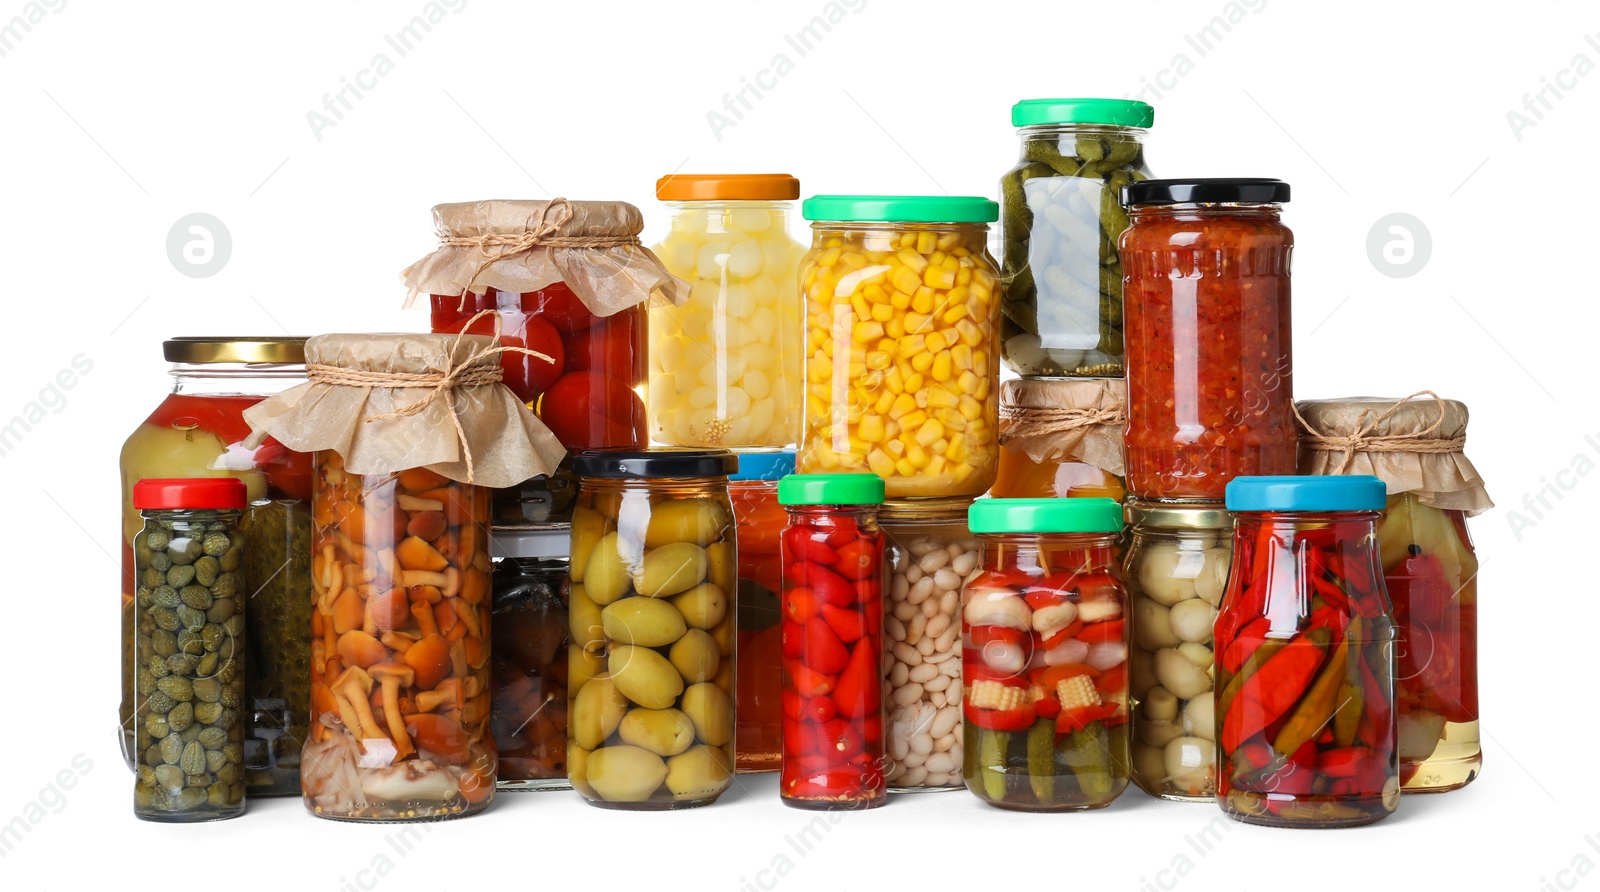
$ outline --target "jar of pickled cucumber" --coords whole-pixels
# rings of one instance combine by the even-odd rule
[[[1122,441],[1125,422],[1125,384],[1122,379],[1086,378],[1062,379],[1029,377],[1004,381],[1001,387],[999,470],[989,495],[1000,498],[1101,497],[1121,502],[1126,497]]]
[[[730,786],[735,764],[734,664],[736,619],[737,537],[726,478],[739,467],[734,454],[723,450],[659,450],[646,452],[600,451],[579,454],[573,461],[580,486],[572,523],[571,557],[568,764],[570,782],[593,805],[618,809],[662,810],[711,804]]]
[[[1132,533],[1125,566],[1130,594],[1131,692],[1138,706],[1131,715],[1133,738],[1132,780],[1149,795],[1180,801],[1208,801],[1215,795],[1216,775],[1212,646],[1214,621],[1228,578],[1233,526],[1224,505],[1177,504],[1135,500],[1127,506]]]
[[[671,174],[657,181],[656,197],[667,203],[671,216],[671,230],[654,249],[671,273],[693,284],[689,299],[680,305],[661,304],[650,311],[650,382],[648,403],[652,438],[658,442],[678,446],[715,447],[784,447],[798,441],[803,401],[801,313],[796,269],[804,249],[789,233],[791,202],[799,196],[798,180],[786,174]]]
[[[998,272],[986,246],[988,225],[998,217],[998,206],[988,199],[968,197],[820,195],[805,201],[801,212],[813,225],[813,246],[801,261],[801,286],[805,293],[807,400],[798,464],[800,473],[873,472],[884,479],[887,499],[981,495],[994,483],[997,462],[999,313]]]
[[[729,491],[737,529],[738,573],[736,671],[737,768],[740,773],[775,771],[780,767],[782,734],[780,704],[782,665],[779,593],[781,589],[780,535],[788,516],[778,500],[778,480],[794,471],[795,453],[793,449],[738,452],[739,470],[729,479]]]
[[[1012,106],[1012,122],[1021,137],[1021,159],[1001,180],[1003,221],[1004,355],[1009,368],[1022,376],[1123,377],[1123,280],[1117,240],[1129,222],[1118,193],[1123,186],[1150,176],[1144,155],[1144,138],[1153,121],[1153,108],[1139,100],[1081,99],[1026,99]]]
[[[570,529],[566,523],[517,528],[493,527],[490,539],[493,558],[491,639],[492,727],[499,758],[497,791],[571,790],[567,776],[566,757],[568,612],[566,606]]]

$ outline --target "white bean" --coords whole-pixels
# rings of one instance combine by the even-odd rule
[[[926,785],[928,776],[927,770],[922,767],[916,767],[907,771],[900,785],[908,787],[913,787]]]
[[[896,574],[892,582],[890,591],[892,600],[897,601],[905,600],[910,588],[910,584],[903,576]]]
[[[906,663],[896,662],[890,672],[890,683],[896,687],[905,684],[909,675]]]
[[[903,642],[894,644],[892,651],[895,658],[901,662],[910,666],[916,666],[922,662],[921,656],[913,646]]]
[[[917,644],[923,639],[927,623],[927,615],[920,613],[910,619],[908,626],[908,631],[906,639],[906,643],[913,645]]]
[[[909,768],[915,768],[921,766],[927,758],[926,754],[913,751],[902,758],[902,763]]]
[[[907,549],[912,556],[919,558],[927,554],[936,547],[935,543],[930,539],[922,538],[913,541]]]
[[[963,551],[962,553],[954,557],[951,564],[951,569],[958,575],[964,578],[971,574],[976,567],[978,558],[976,551]]]
[[[949,591],[940,597],[940,612],[955,617],[959,600],[959,593],[956,591]]]
[[[909,584],[914,585],[924,577],[923,571],[914,562],[906,567],[904,574]]]
[[[959,661],[940,661],[940,673],[954,680],[959,680],[961,676],[961,665]]]
[[[949,569],[940,569],[934,576],[935,584],[941,589],[945,591],[958,591],[961,586],[962,578]]]
[[[938,601],[931,598],[924,601],[921,606],[924,615],[929,619],[939,615]]]
[[[920,655],[925,657],[930,655],[936,650],[936,640],[931,638],[924,637],[915,644],[915,648]]]
[[[957,727],[961,717],[960,710],[954,707],[947,707],[937,711],[935,718],[930,727],[930,733],[937,738],[942,738],[948,735]]]
[[[917,564],[925,574],[934,574],[948,564],[950,560],[949,552],[941,550],[930,551],[923,555]],[[943,588],[949,588],[940,580],[939,585]]]
[[[926,636],[937,638],[941,635],[949,628],[951,621],[950,616],[943,614],[938,614],[929,617],[924,632]]]
[[[939,674],[939,666],[932,664],[924,663],[915,667],[908,672],[908,680],[920,683],[924,683],[938,676]]]
[[[946,752],[936,752],[928,757],[925,766],[931,774],[933,772],[946,773],[953,770],[955,766],[953,761]]]
[[[899,733],[897,724],[895,732],[891,737],[890,744],[890,751],[891,757],[897,761],[904,759],[910,750],[910,745],[907,737]]]
[[[959,692],[943,691],[934,692],[929,695],[929,702],[936,707],[945,707],[949,701],[949,697],[960,697]]]
[[[917,606],[907,602],[900,602],[895,605],[893,609],[893,616],[904,622],[908,622],[919,613]]]
[[[949,686],[952,680],[949,676],[942,674],[935,674],[930,678],[922,680],[925,690],[932,692],[946,690]],[[934,664],[925,663],[918,669],[929,668],[937,670],[939,667]]]
[[[959,635],[959,627],[953,625],[936,639],[936,649],[942,651],[950,651]]]
[[[892,700],[898,705],[904,705],[917,702],[924,695],[924,689],[922,685],[915,683],[910,683],[895,690]]]
[[[923,578],[911,586],[907,598],[908,603],[919,605],[933,593],[935,585],[934,577],[928,576]]]
[[[896,641],[903,641],[908,633],[904,623],[896,617],[891,615],[885,619],[885,628],[888,632],[891,638]]]
[[[956,656],[956,652],[952,649],[945,650],[941,651],[936,649],[935,653],[928,656],[925,661],[932,663],[942,663]]]

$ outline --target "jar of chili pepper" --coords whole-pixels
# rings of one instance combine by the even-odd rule
[[[1300,827],[1342,827],[1373,823],[1394,811],[1401,797],[1396,755],[1394,628],[1374,528],[1384,504],[1384,483],[1374,476],[1241,477],[1228,484],[1226,505],[1235,518],[1234,550],[1228,585],[1215,626],[1218,766],[1217,802],[1226,814],[1247,823]]]
[[[566,764],[568,643],[568,554],[570,530],[566,523],[521,528],[493,527],[490,540],[493,559],[491,633],[492,729],[500,760],[496,788],[501,791],[571,790]]]
[[[1125,290],[1128,421],[1125,434],[1128,488],[1134,496],[1152,499],[1222,500],[1226,483],[1235,476],[1293,474],[1297,458],[1291,382],[1290,267],[1293,236],[1281,220],[1281,205],[1289,199],[1289,184],[1269,179],[1144,180],[1123,189],[1131,224],[1120,238]]]
[[[738,571],[736,673],[737,770],[742,773],[776,771],[780,768],[782,733],[780,703],[782,667],[780,608],[781,574],[780,537],[788,516],[778,500],[778,480],[794,471],[795,453],[792,448],[784,450],[755,450],[738,452],[739,470],[729,478],[729,493],[737,529]]]
[[[884,497],[884,481],[874,474],[795,474],[779,481],[779,502],[788,509],[789,521],[782,535],[783,597],[782,644],[784,672],[782,702],[783,757],[778,789],[786,806],[811,809],[853,809],[878,807],[888,800],[884,773],[883,652],[884,537],[876,518]]]
[[[975,501],[969,513],[969,526],[981,542],[982,572],[964,586],[962,599],[964,754],[963,772],[967,787],[983,801],[1001,808],[1026,811],[1061,811],[1105,807],[1125,789],[1129,776],[1127,594],[1118,557],[1118,539],[1123,527],[1123,508],[1111,499],[990,499]]]

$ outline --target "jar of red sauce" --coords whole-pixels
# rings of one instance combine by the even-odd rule
[[[795,449],[738,451],[739,470],[729,477],[729,492],[737,530],[738,591],[736,666],[736,767],[742,773],[775,771],[781,766],[781,725],[780,696],[782,666],[779,592],[782,588],[779,538],[788,516],[778,500],[778,481],[795,470]]]
[[[1294,474],[1297,440],[1291,386],[1290,267],[1293,234],[1281,221],[1281,205],[1289,200],[1289,185],[1274,179],[1193,179],[1137,181],[1122,190],[1131,220],[1119,243],[1124,270],[1128,421],[1125,435],[1128,490],[1142,499],[1222,500],[1227,481],[1242,475]]]

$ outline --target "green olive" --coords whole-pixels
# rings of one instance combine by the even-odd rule
[[[697,629],[686,631],[669,649],[669,659],[687,683],[708,682],[717,674],[721,660],[720,648],[710,633]]]
[[[584,648],[603,640],[603,631],[601,619],[601,608],[588,595],[585,585],[574,583],[570,588],[568,613],[569,615],[570,645],[576,648]]]
[[[704,580],[708,563],[706,549],[689,542],[674,542],[646,552],[633,578],[634,585],[639,593],[648,597],[667,597],[687,590]]]
[[[583,582],[588,597],[597,604],[603,606],[619,599],[629,591],[630,573],[620,550],[620,541],[616,532],[610,532],[601,537],[593,549],[587,562]]]
[[[707,546],[707,578],[712,582],[727,589],[733,589],[738,578],[735,542],[731,539],[725,539]]]
[[[574,646],[568,648],[568,681],[569,691],[576,691],[592,678],[605,671],[605,662],[600,649],[590,650]]]
[[[706,582],[689,589],[671,598],[672,605],[678,609],[690,627],[698,629],[711,629],[721,622],[727,612],[728,605],[724,590],[715,583]]]
[[[594,750],[587,755],[586,778],[593,791],[606,801],[637,802],[648,800],[665,778],[668,770],[665,762],[655,754],[638,746],[614,745]]]
[[[569,724],[570,736],[577,745],[590,749],[598,746],[618,728],[629,705],[610,675],[600,674],[591,679],[578,690],[574,698]]]
[[[683,693],[681,708],[694,725],[697,738],[703,743],[719,747],[729,743],[734,737],[734,705],[727,691],[715,684],[703,682],[689,686]]]
[[[570,559],[570,577],[572,582],[579,583],[584,581],[587,564],[593,549],[605,533],[605,520],[597,511],[580,507],[574,510],[571,525],[571,534],[569,551]]]
[[[622,694],[639,706],[658,709],[669,708],[684,690],[684,683],[678,672],[668,660],[657,652],[648,648],[630,645],[620,645],[611,649],[607,662],[609,674]]]
[[[566,752],[568,777],[575,790],[590,798],[596,798],[596,794],[587,781],[587,766],[590,750],[569,741]]]
[[[703,745],[697,745],[668,760],[665,782],[676,800],[690,800],[714,797],[725,789],[730,779],[729,761],[727,753],[720,748]]]
[[[675,542],[685,542],[704,546],[722,537],[730,523],[727,513],[718,502],[704,498],[666,500],[652,506],[644,540],[645,548],[655,548]]]
[[[694,743],[695,733],[691,720],[680,709],[636,709],[629,711],[622,721],[619,730],[622,740],[632,745],[641,747],[662,757],[673,756],[683,752]]]
[[[614,642],[652,647],[665,646],[679,640],[685,633],[686,625],[683,617],[671,603],[650,598],[628,597],[610,604],[600,612],[605,636]]]

